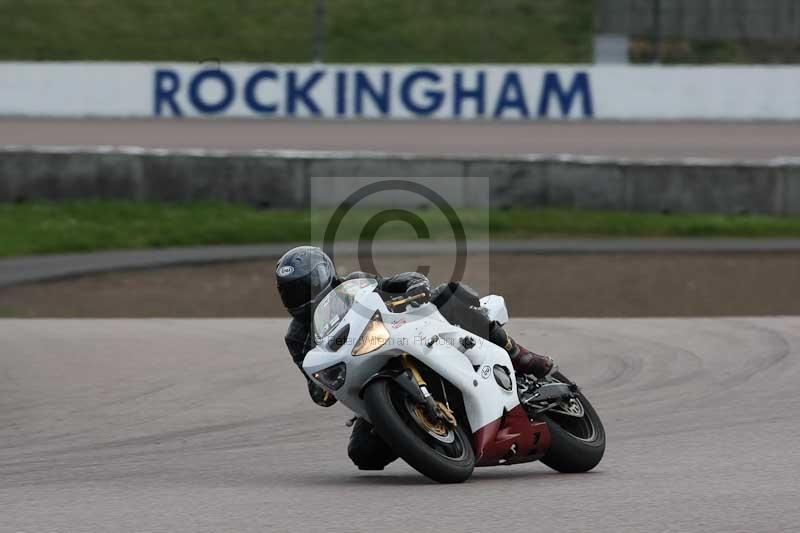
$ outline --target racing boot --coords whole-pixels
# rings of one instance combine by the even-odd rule
[[[548,356],[537,354],[516,343],[509,337],[510,343],[515,347],[509,353],[515,372],[519,372],[532,375],[538,379],[541,379],[550,376],[557,368],[552,358]]]
[[[525,374],[532,375],[538,379],[546,378],[553,373],[557,368],[552,358],[548,356],[534,353],[514,341],[503,329],[498,322],[494,322],[490,331],[489,338],[490,341],[504,348],[509,354],[515,372]]]

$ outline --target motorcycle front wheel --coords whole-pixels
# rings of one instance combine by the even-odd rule
[[[572,409],[565,409],[561,412],[551,411],[538,416],[547,423],[551,436],[551,446],[540,461],[558,472],[567,473],[577,473],[589,471],[599,464],[604,454],[606,443],[604,427],[597,413],[586,397],[579,392],[571,403]],[[553,374],[554,381],[568,383],[569,379],[559,372]]]
[[[366,410],[377,433],[393,450],[399,456],[420,473],[439,483],[461,483],[471,476],[475,463],[474,453],[469,437],[460,425],[455,427],[448,426],[439,421],[431,421],[426,418],[420,405],[413,402],[410,396],[391,380],[383,379],[370,384],[364,392]]]

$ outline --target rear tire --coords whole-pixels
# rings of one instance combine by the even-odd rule
[[[426,433],[404,414],[397,404],[399,395],[405,394],[390,379],[381,379],[370,384],[364,392],[365,406],[371,422],[379,436],[392,448],[394,452],[420,473],[439,483],[459,483],[469,479],[474,468],[475,458],[470,439],[460,425],[452,430],[461,452],[457,458],[447,457],[433,448],[426,440]]]
[[[565,415],[539,415],[547,424],[551,435],[551,446],[540,461],[558,472],[567,473],[580,473],[589,471],[598,465],[604,454],[606,442],[604,427],[598,415],[590,403],[582,393],[578,393],[577,398],[583,406],[586,420],[593,428],[592,434],[586,438],[580,438],[562,427],[564,421],[568,421]],[[556,373],[553,377],[559,381],[564,382],[570,381],[562,374]]]

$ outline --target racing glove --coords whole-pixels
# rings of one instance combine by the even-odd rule
[[[412,297],[421,294],[425,294],[424,298],[417,299],[409,303],[412,307],[416,307],[430,300],[431,292],[430,284],[426,277],[421,279],[412,281],[407,288],[405,294],[406,297]]]

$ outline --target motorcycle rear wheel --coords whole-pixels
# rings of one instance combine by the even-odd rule
[[[567,473],[577,473],[586,472],[597,466],[604,455],[606,440],[603,424],[595,410],[588,400],[582,393],[577,393],[577,399],[583,407],[584,414],[580,419],[561,414],[543,414],[537,415],[547,423],[551,436],[551,444],[541,462],[558,472]],[[559,382],[568,383],[569,379],[557,371],[553,376]]]
[[[383,379],[370,384],[364,392],[366,410],[377,433],[393,450],[399,456],[420,473],[439,483],[459,483],[468,480],[474,470],[475,458],[469,437],[461,427],[447,428],[445,435],[438,435],[424,427],[408,407],[408,395],[390,379]]]

